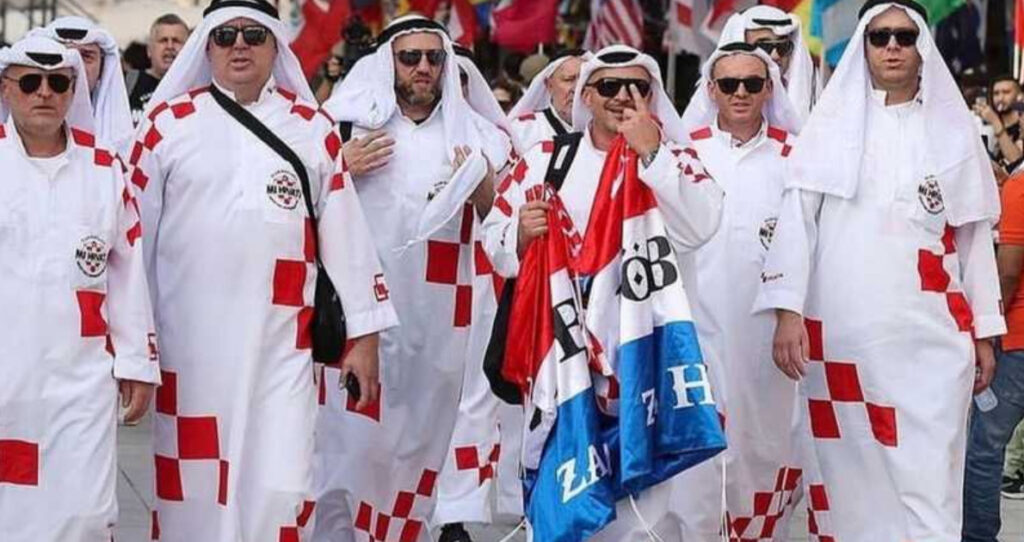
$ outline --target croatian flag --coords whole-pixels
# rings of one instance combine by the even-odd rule
[[[637,157],[617,138],[606,159],[586,237],[580,246],[574,246],[575,232],[571,220],[551,187],[535,190],[531,198],[543,197],[552,205],[548,213],[549,233],[531,243],[522,260],[510,315],[502,377],[523,390],[526,415],[523,451],[525,512],[537,541],[578,542],[588,539],[615,518],[615,504],[723,451],[725,443],[675,257],[652,192],[637,178]]]

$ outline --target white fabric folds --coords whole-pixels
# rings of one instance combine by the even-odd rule
[[[96,135],[121,150],[126,149],[130,144],[134,134],[134,130],[124,76],[121,70],[120,50],[112,35],[85,18],[72,16],[58,17],[44,28],[35,29],[29,34],[47,37],[68,46],[94,44],[99,47],[103,55],[101,74],[96,89],[90,94],[96,126]]]
[[[79,53],[47,38],[36,36],[28,36],[9,47],[0,49],[0,74],[12,65],[28,66],[48,71],[71,67],[75,73],[74,97],[67,116],[67,124],[83,129],[91,133],[96,132],[89,95],[88,85],[83,63]],[[0,104],[0,121],[6,122],[10,112],[6,104]]]
[[[780,127],[793,134],[799,134],[802,123],[801,116],[795,111],[782,83],[779,67],[764,51],[748,46],[743,41],[719,46],[702,66],[700,85],[683,114],[682,121],[689,132],[716,123],[718,108],[708,92],[707,85],[712,78],[712,70],[716,62],[725,57],[740,54],[754,56],[766,65],[773,87],[773,94],[764,112],[769,124]]]
[[[862,17],[830,81],[803,130],[789,160],[790,170],[786,188],[797,188],[851,199],[858,191],[865,145],[865,130],[868,101],[873,90],[864,49],[864,33],[870,21],[889,8],[903,9],[920,30],[916,46],[922,58],[918,99],[922,104],[928,139],[921,142],[925,149],[922,166],[927,177],[933,177],[941,188],[950,224],[956,227],[979,220],[998,220],[1000,206],[997,186],[975,122],[940,54],[924,20],[917,12],[895,3],[887,3],[872,7]]]
[[[551,105],[550,96],[546,83],[549,78],[570,58],[580,58],[585,62],[593,58],[593,54],[586,50],[582,55],[567,54],[552,61],[537,75],[533,78],[525,93],[510,111],[507,117],[514,119],[526,114],[547,108]]]

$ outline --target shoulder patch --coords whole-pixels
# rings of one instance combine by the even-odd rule
[[[690,138],[694,141],[707,139],[712,136],[712,131],[710,126],[706,126],[690,133]]]

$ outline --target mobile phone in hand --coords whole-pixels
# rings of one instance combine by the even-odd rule
[[[345,380],[344,387],[348,392],[351,399],[357,402],[361,399],[361,392],[358,380],[353,373],[348,373]]]

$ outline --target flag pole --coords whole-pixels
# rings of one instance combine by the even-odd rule
[[[669,29],[667,70],[668,72],[665,81],[666,91],[671,101],[675,104],[676,76],[676,72],[678,57],[678,53],[675,42],[676,34]]]

